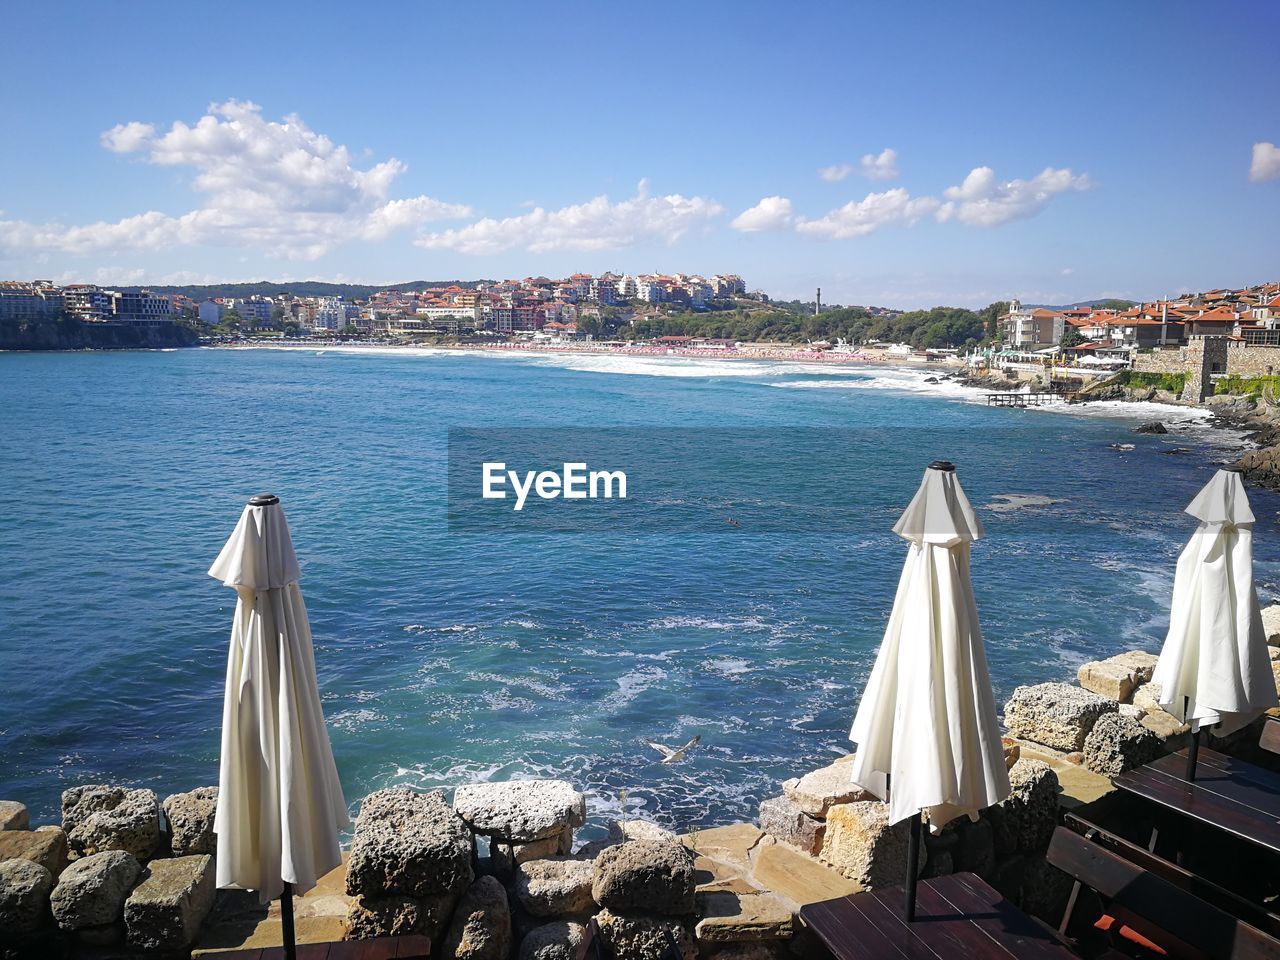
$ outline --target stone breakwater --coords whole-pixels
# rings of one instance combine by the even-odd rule
[[[758,821],[676,835],[651,822],[612,821],[606,839],[574,843],[589,814],[584,794],[563,780],[529,780],[462,785],[451,794],[386,788],[363,798],[345,862],[298,902],[298,930],[302,942],[418,933],[431,937],[438,957],[465,960],[573,960],[592,919],[619,960],[659,960],[671,936],[690,960],[777,960],[823,954],[796,916],[803,904],[904,882],[907,873],[908,823],[889,824],[886,805],[850,782],[849,755],[781,784],[781,793],[760,803]],[[33,827],[22,803],[0,800],[0,956],[180,956],[279,942],[278,908],[259,907],[254,894],[214,890],[216,788],[204,787],[158,800],[153,791],[89,784],[64,791],[61,824]],[[1051,682],[1019,687],[1004,706],[1006,760],[1013,790],[1008,800],[926,837],[915,871],[924,878],[971,870],[1033,915],[1057,924],[1072,886],[1070,879],[1046,863],[1044,855],[1062,810],[1089,802],[1112,790],[1111,777],[1183,746],[1188,729],[1160,710],[1151,679],[1157,657],[1146,651],[1128,651],[1080,666],[1075,683]],[[1280,605],[1263,611],[1274,671],[1280,688]]]

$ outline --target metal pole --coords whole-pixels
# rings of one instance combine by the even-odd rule
[[[282,937],[286,960],[296,960],[296,944],[294,920],[293,885],[288,882],[284,882],[281,898]]]
[[[1200,731],[1197,726],[1192,733],[1188,753],[1185,778],[1189,782],[1194,782],[1198,757]],[[1184,721],[1193,722],[1188,718],[1189,708],[1189,696],[1184,696]]]
[[[920,813],[918,812],[911,818],[911,827],[909,839],[907,863],[905,917],[907,922],[914,922],[916,914],[917,877],[922,824]]]
[[[1187,759],[1186,778],[1188,782],[1195,782],[1200,736],[1200,730],[1196,729],[1192,734]]]

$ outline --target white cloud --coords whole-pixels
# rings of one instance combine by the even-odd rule
[[[388,198],[393,181],[408,168],[395,158],[362,170],[356,167],[349,149],[310,129],[296,114],[277,122],[263,119],[259,105],[231,100],[210,106],[209,112],[192,126],[178,120],[163,134],[150,124],[132,121],[102,133],[101,144],[111,152],[139,154],[150,164],[193,168],[193,188],[205,197],[201,206],[177,217],[151,210],[119,221],[70,226],[0,220],[0,247],[80,253],[114,249],[156,250],[167,247],[204,244],[234,246],[293,259],[315,259],[350,239],[379,240],[398,230],[437,220],[470,216],[471,208],[423,196],[394,200]]]
[[[870,179],[877,180],[883,180],[892,179],[899,174],[896,165],[897,155],[895,150],[891,148],[885,148],[879,155],[867,154],[860,159],[861,173]]]
[[[1252,152],[1252,159],[1249,176],[1251,181],[1258,182],[1280,179],[1280,148],[1270,142],[1258,142],[1253,145]]]
[[[430,234],[418,239],[416,244],[431,249],[447,249],[474,255],[492,254],[515,248],[523,248],[533,253],[561,250],[593,251],[619,248],[644,240],[656,239],[672,243],[697,222],[721,215],[725,209],[710,199],[674,194],[656,197],[649,195],[647,181],[641,180],[635,197],[614,203],[603,194],[586,202],[549,211],[539,206],[522,215],[501,219],[485,218],[463,227]]]
[[[764,197],[754,206],[743,212],[731,222],[731,227],[743,232],[755,232],[780,229],[790,225],[793,218],[791,201],[787,198],[779,196]]]
[[[818,171],[818,175],[824,180],[830,182],[837,182],[842,181],[852,174],[855,168],[852,164],[845,163],[821,168]]]
[[[895,188],[882,192],[871,192],[861,201],[852,201],[818,219],[810,220],[800,218],[795,228],[802,233],[826,239],[844,239],[867,235],[885,226],[894,225],[908,226],[939,209],[939,201],[931,197],[912,198],[904,188]]]
[[[994,226],[1037,215],[1054,195],[1068,191],[1084,191],[1093,185],[1086,174],[1075,175],[1070,169],[1048,168],[1029,180],[998,181],[992,168],[984,166],[973,169],[960,185],[947,188],[944,192],[947,202],[937,210],[936,216],[940,223],[954,219],[970,225]]]

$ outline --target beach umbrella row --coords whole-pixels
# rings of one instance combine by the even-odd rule
[[[293,900],[342,861],[337,834],[350,824],[320,704],[311,633],[299,583],[300,571],[280,499],[266,493],[251,499],[209,574],[238,592],[226,672],[216,829],[218,887],[256,890],[263,902],[280,898],[286,956],[294,957]],[[971,545],[985,533],[949,462],[934,461],[893,531],[907,542],[907,555],[884,636],[850,732],[858,748],[850,767],[852,781],[887,802],[890,824],[910,821],[905,910],[908,921],[915,917],[917,867],[923,822],[936,834],[957,817],[971,817],[1008,797],[1010,787],[970,571]],[[1278,703],[1252,573],[1252,514],[1239,474],[1220,470],[1186,509],[1200,524],[1178,561],[1169,631],[1153,679],[1161,684],[1161,707],[1193,727],[1187,777],[1193,778],[1199,733],[1206,728],[1225,735]]]
[[[910,820],[904,915],[913,921],[922,820],[936,833],[960,815],[976,820],[979,811],[1008,797],[1010,789],[970,574],[970,547],[983,530],[949,463],[938,460],[927,469],[917,493],[893,529],[908,542],[908,552],[885,633],[849,735],[857,747],[850,774],[852,782],[888,802],[890,825]],[[1186,509],[1200,524],[1178,560],[1168,634],[1152,679],[1161,685],[1160,706],[1193,729],[1186,777],[1193,780],[1201,730],[1210,729],[1225,736],[1278,704],[1252,571],[1252,513],[1238,472],[1220,469]]]

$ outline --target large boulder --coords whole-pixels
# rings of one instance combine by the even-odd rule
[[[0,831],[17,830],[26,830],[30,829],[28,809],[25,805],[16,801],[0,801]]]
[[[87,785],[69,789],[62,794],[62,810],[63,828],[73,849],[82,853],[93,853],[108,850],[124,850],[140,860],[147,860],[156,850],[160,841],[159,805],[155,793],[148,789],[135,789],[103,785]]]
[[[637,840],[622,843],[602,851],[594,862],[592,897],[600,905],[625,913],[639,912],[667,915],[682,915],[694,912],[696,885],[693,854],[680,843],[660,840]]]
[[[15,858],[0,861],[0,945],[39,930],[45,923],[49,908],[49,897],[55,881],[51,872],[39,864],[27,859]]]
[[[1154,655],[1141,651],[1130,651],[1099,661],[1093,661],[1083,664],[1078,670],[1077,679],[1082,688],[1125,704],[1139,687],[1150,681],[1158,658]]]
[[[170,827],[172,852],[174,856],[201,854],[216,854],[217,843],[214,831],[218,791],[216,786],[197,788],[189,792],[170,795],[163,803],[163,808]]]
[[[596,915],[596,920],[606,945],[613,951],[616,960],[662,960],[667,954],[669,933],[676,939],[685,960],[697,960],[697,947],[691,932],[684,922],[674,919],[619,914],[606,907]]]
[[[1162,740],[1150,729],[1138,720],[1120,715],[1108,715],[1099,718],[1089,735],[1084,746],[1084,761],[1089,770],[1104,776],[1115,777],[1126,771],[1149,762],[1157,756]]]
[[[986,816],[992,821],[995,853],[1000,860],[1014,853],[1042,854],[1047,848],[1058,822],[1058,779],[1050,765],[1040,760],[1020,759],[1009,772],[1011,794],[1007,799],[986,811]]]
[[[520,944],[517,960],[576,960],[577,954],[586,934],[586,928],[580,923],[569,921],[561,921],[546,924],[536,927],[526,934]]]
[[[817,855],[821,850],[826,828],[825,821],[809,814],[787,796],[783,795],[762,801],[759,808],[759,825],[761,830],[780,840],[798,848],[811,855]]]
[[[56,878],[68,864],[68,846],[66,834],[60,828],[34,831],[20,830],[0,831],[0,860],[16,858],[31,861],[44,867]]]
[[[507,960],[511,948],[512,932],[511,915],[505,889],[495,877],[482,876],[467,889],[459,902],[444,942],[444,956],[460,960]]]
[[[903,883],[906,877],[910,823],[907,819],[891,826],[888,821],[888,805],[879,801],[860,801],[833,807],[828,811],[826,832],[820,858],[866,891]],[[917,875],[924,862],[923,849],[916,867]]]
[[[815,817],[824,817],[831,806],[844,803],[870,800],[874,797],[862,788],[851,781],[851,755],[796,779],[783,782],[783,794],[803,812]]]
[[[1097,719],[1104,714],[1118,712],[1118,701],[1068,684],[1052,682],[1017,688],[1005,706],[1004,719],[1010,735],[1069,752],[1081,750],[1088,735]]]
[[[417,898],[445,894],[459,895],[473,880],[472,856],[473,839],[465,824],[449,807],[442,792],[420,793],[405,789],[393,788],[375,792],[364,799],[357,819],[349,854],[346,880],[347,892],[353,896],[379,897],[394,893]]]
[[[591,911],[595,905],[593,898],[594,862],[589,860],[563,859],[546,859],[526,862],[518,867],[516,873],[515,894],[521,905],[533,916],[546,918],[575,916]]]
[[[454,798],[454,811],[477,833],[511,843],[525,843],[560,836],[566,828],[580,827],[586,820],[585,796],[567,782],[556,780],[523,780],[470,784],[457,787]]]
[[[52,913],[60,928],[68,931],[113,924],[121,918],[125,902],[142,871],[142,867],[131,854],[118,850],[110,850],[79,859],[68,866],[61,875],[50,899]]]
[[[145,879],[134,889],[125,902],[124,913],[127,941],[133,948],[160,951],[184,951],[194,942],[205,919],[212,908],[216,891],[214,861],[210,855],[195,855],[150,861]]]

